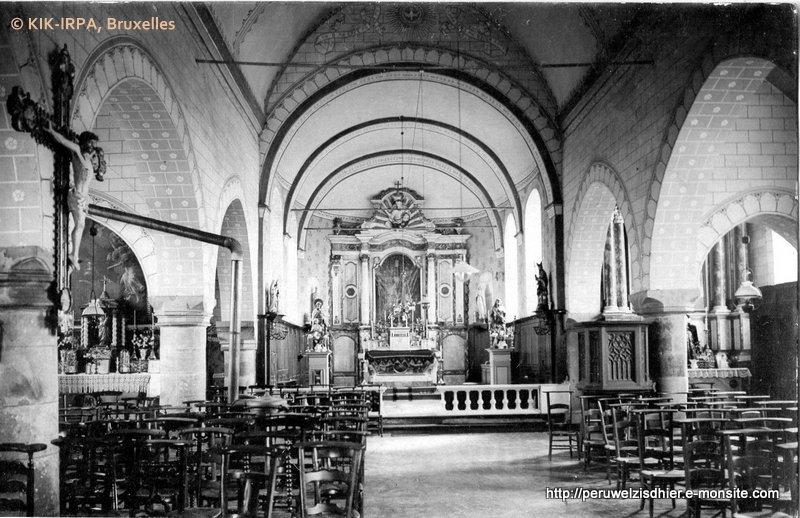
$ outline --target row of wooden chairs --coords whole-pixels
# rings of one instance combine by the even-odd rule
[[[62,514],[141,512],[152,514],[167,512],[230,512],[250,514],[260,511],[265,516],[294,516],[300,507],[299,516],[322,509],[348,516],[363,508],[363,472],[370,404],[363,391],[340,391],[325,400],[311,398],[297,391],[275,406],[273,398],[244,397],[231,406],[215,401],[189,401],[178,407],[138,406],[130,402],[97,412],[84,421],[62,420],[64,437],[55,442],[61,447],[64,504]],[[120,413],[109,418],[109,412]]]
[[[780,498],[758,502],[776,511],[798,509],[787,503],[797,499],[796,477],[786,476],[793,466],[796,473],[797,444],[790,440],[797,435],[797,419],[796,402],[770,400],[764,397],[748,397],[744,394],[704,394],[679,403],[672,402],[672,395],[636,396],[622,394],[609,397],[581,397],[581,415],[579,448],[585,455],[584,469],[588,470],[592,459],[600,460],[605,464],[607,477],[615,470],[618,487],[625,487],[632,473],[638,473],[640,483],[644,489],[684,487],[689,489],[703,487],[720,489],[752,486],[754,480],[767,480],[782,492]],[[737,503],[728,497],[708,502],[695,500],[689,501],[689,511],[699,513],[700,507],[717,505],[717,509],[732,509],[737,513]],[[713,475],[710,467],[698,460],[716,454]],[[756,443],[765,448],[757,456],[750,453]],[[776,455],[777,450],[786,453],[783,457]],[[650,498],[650,516],[654,501]],[[727,404],[707,404],[723,401]]]

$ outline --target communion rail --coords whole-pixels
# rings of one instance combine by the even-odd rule
[[[431,387],[429,392],[420,391],[417,396],[412,391],[407,398],[402,391],[400,398],[394,399],[390,390],[382,394],[383,417],[388,418],[417,417],[461,417],[538,415],[546,414],[546,391],[569,390],[568,384],[533,384],[479,385],[439,385]],[[551,403],[568,403],[568,394],[551,394]]]

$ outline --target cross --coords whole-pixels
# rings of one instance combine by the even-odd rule
[[[11,118],[11,126],[16,131],[30,133],[35,141],[54,152],[54,177],[53,182],[54,204],[54,241],[55,277],[50,290],[50,297],[58,311],[59,334],[71,332],[69,319],[60,317],[71,312],[72,304],[70,274],[72,269],[68,266],[70,198],[74,207],[72,214],[76,224],[77,235],[82,228],[88,204],[88,175],[81,176],[81,186],[76,180],[70,193],[70,166],[77,167],[92,167],[98,180],[102,180],[105,164],[102,158],[102,149],[90,146],[77,146],[78,135],[70,129],[70,105],[74,90],[75,69],[66,45],[50,54],[51,81],[53,96],[53,114],[48,113],[39,103],[32,100],[29,93],[15,85],[6,100],[6,108]],[[72,239],[75,250],[79,247],[80,235]]]

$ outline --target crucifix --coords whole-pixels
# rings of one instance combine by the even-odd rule
[[[70,278],[72,271],[80,268],[78,255],[81,238],[88,210],[88,193],[91,172],[98,181],[102,181],[106,168],[103,150],[97,146],[98,137],[87,131],[78,135],[70,129],[70,104],[74,91],[75,68],[66,46],[51,53],[50,59],[53,100],[53,113],[49,114],[44,107],[31,99],[29,94],[19,86],[14,86],[6,101],[6,107],[11,119],[12,126],[16,131],[30,133],[36,142],[54,152],[54,178],[53,182],[54,202],[54,280],[50,294],[58,312],[59,333],[66,333],[71,327],[71,310],[72,303]],[[69,235],[69,215],[73,219],[73,232]]]

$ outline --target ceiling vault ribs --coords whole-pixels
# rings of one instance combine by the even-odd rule
[[[545,170],[539,174],[547,177],[548,203],[561,203],[560,181],[555,165],[542,136],[534,125],[519,108],[494,88],[475,76],[456,70],[440,70],[437,74],[464,82],[481,90],[504,106],[519,122],[533,141],[538,157]],[[277,130],[268,147],[262,167],[259,198],[263,201],[268,194],[268,187],[278,151],[292,126],[299,118],[322,98],[350,83],[376,73],[368,70],[354,70],[337,78],[316,91],[295,108]],[[515,186],[511,191],[517,219],[523,222],[522,203]],[[499,158],[490,148],[483,148],[485,152],[500,164]],[[507,170],[502,171],[510,184],[514,185]],[[446,124],[451,130],[457,129]],[[443,123],[436,121],[435,124],[443,125]],[[405,116],[405,120],[413,120]]]
[[[510,174],[503,162],[491,148],[479,139],[462,129],[437,120],[415,117],[397,116],[399,117],[388,117],[366,121],[346,129],[331,137],[311,152],[295,176],[287,194],[283,218],[285,231],[288,216],[296,194],[305,175],[314,160],[333,144],[345,137],[362,129],[395,121],[413,124],[426,124],[442,128],[456,133],[476,145],[486,153],[500,170],[505,180],[503,187],[514,209],[517,219],[522,220],[523,214],[518,191]],[[440,156],[435,158],[445,161]]]
[[[486,210],[490,220],[494,219],[497,230],[502,228],[502,223],[499,212],[491,210],[496,206],[485,187],[469,172],[453,162],[428,152],[417,150],[405,150],[395,149],[373,153],[356,158],[340,166],[326,176],[315,188],[306,204],[306,208],[311,207],[322,188],[342,171],[355,164],[373,158],[397,154],[414,155],[436,160],[459,172],[472,183],[475,187],[488,202],[489,207],[482,207],[481,211]],[[310,212],[303,211],[298,224],[298,243],[302,243],[305,236],[304,226]],[[289,211],[285,208],[284,219],[284,234],[287,230],[286,224]],[[284,207],[289,207],[288,199]]]
[[[322,68],[359,69],[384,70],[456,70],[467,71],[484,69],[486,66],[462,66],[458,67],[437,65],[426,63],[392,63],[359,65],[355,64],[342,64],[336,63],[324,64],[309,62],[285,61],[281,62],[259,61],[225,60],[215,59],[195,58],[197,64],[212,64],[269,67],[284,67],[288,66],[315,69]],[[511,70],[523,70],[543,68],[562,68],[585,67],[593,66],[595,62],[555,62],[551,63],[504,65],[502,69]],[[644,60],[625,60],[608,62],[607,65],[654,65],[654,59]]]

